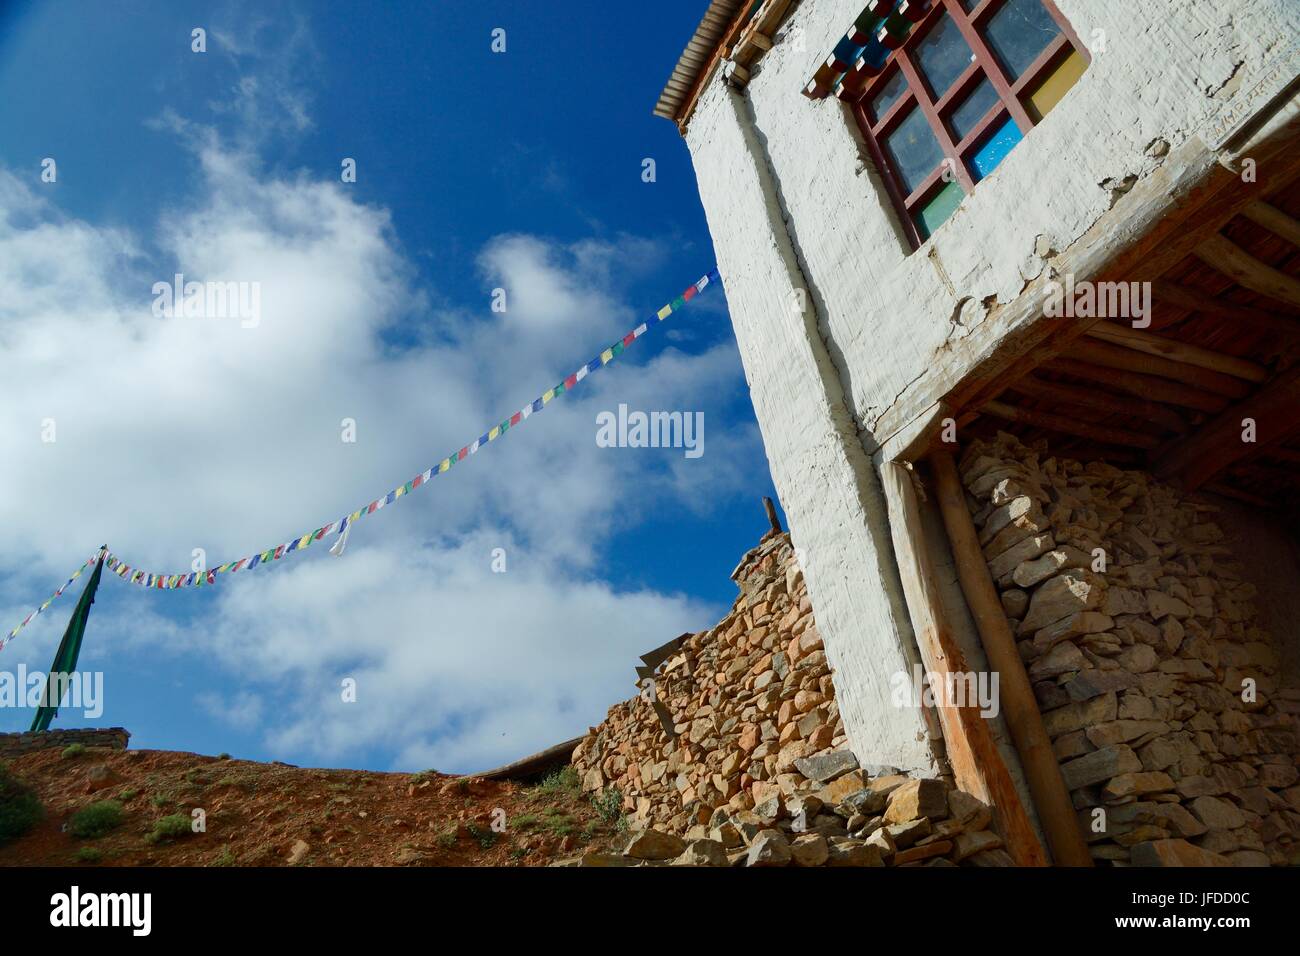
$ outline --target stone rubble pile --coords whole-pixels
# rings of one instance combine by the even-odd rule
[[[655,668],[653,688],[643,684],[643,695],[611,707],[607,719],[577,746],[571,759],[587,792],[619,791],[634,833],[622,854],[588,854],[565,865],[852,865],[1010,865],[985,804],[938,779],[912,779],[887,767],[861,767],[848,747],[836,704],[832,675],[788,534],[769,533],[732,573],[741,590],[729,615],[711,630],[688,636]],[[672,734],[665,729],[660,713],[671,721]]]
[[[1255,588],[1242,578],[1213,516],[1216,506],[1185,497],[1142,472],[1046,456],[1045,443],[1029,445],[1001,432],[994,441],[974,441],[961,457],[960,472],[983,550],[1032,682],[1045,723],[1095,860],[1121,865],[1281,865],[1300,862],[1300,794],[1296,727],[1300,690],[1282,679],[1275,647],[1255,616]]]

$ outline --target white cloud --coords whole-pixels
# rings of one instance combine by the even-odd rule
[[[344,514],[426,468],[539,394],[638,321],[618,290],[615,262],[632,254],[647,263],[661,252],[653,241],[631,237],[563,246],[532,236],[500,236],[482,251],[484,280],[508,288],[510,311],[432,309],[384,210],[355,202],[340,184],[265,174],[252,156],[196,131],[202,189],[143,236],[70,219],[0,170],[0,460],[5,466],[0,508],[0,609],[16,620],[104,540],[132,564],[156,570],[187,571],[195,546],[214,564],[270,547]],[[679,451],[596,448],[595,413],[623,402],[647,410],[710,410],[744,392],[733,347],[720,346],[695,356],[669,350],[643,366],[621,361],[415,495],[360,522],[343,559],[326,557],[321,544],[276,566],[226,578],[214,603],[192,622],[158,606],[182,595],[143,593],[106,578],[104,587],[130,591],[109,608],[103,630],[120,649],[202,654],[228,678],[227,692],[197,698],[198,707],[244,728],[265,722],[267,745],[329,761],[376,748],[394,748],[399,765],[473,770],[579,732],[630,691],[636,655],[689,628],[708,626],[718,611],[681,595],[617,590],[601,580],[601,558],[613,532],[641,520],[641,509],[706,506],[755,480],[745,464],[761,460],[756,429],[706,429],[705,457],[688,462]],[[260,282],[262,319],[255,329],[231,319],[156,319],[150,287],[177,271],[189,278]],[[359,680],[358,704],[338,701],[342,676]],[[505,546],[511,571],[490,574],[490,551]],[[357,420],[358,443],[340,442],[341,419]],[[52,646],[56,628],[47,622],[32,639]],[[41,442],[41,424],[55,419],[57,442]]]

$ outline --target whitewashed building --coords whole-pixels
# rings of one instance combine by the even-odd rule
[[[1048,447],[1039,457],[1119,466],[1226,509],[1219,520],[1251,577],[1283,671],[1295,674],[1296,488],[1300,419],[1296,348],[1300,324],[1300,100],[1300,4],[1287,0],[712,0],[655,109],[678,125],[690,151],[769,464],[801,558],[851,745],[862,762],[954,776],[998,806],[1006,830],[1018,815],[1058,862],[1086,862],[1073,814],[1095,804],[1127,805],[1135,796],[1104,789],[1127,776],[1165,774],[1185,802],[1206,785],[1183,782],[1232,768],[1278,795],[1296,787],[1285,766],[1293,738],[1258,759],[1242,757],[1230,736],[1261,731],[1263,717],[1191,730],[1186,693],[1154,686],[1155,716],[1167,736],[1207,734],[1199,752],[1159,768],[1146,739],[1085,740],[1087,725],[1065,731],[1054,694],[1076,671],[1039,681],[1044,669],[1020,626],[1036,590],[1012,585],[989,551],[991,500],[980,500],[978,453],[1002,431]],[[974,721],[956,708],[897,707],[890,690],[918,664],[933,674],[998,671],[1003,702],[998,718]],[[1125,614],[1113,567],[1107,634],[1072,638],[1088,667],[1104,670],[1154,625]],[[1250,641],[1217,596],[1183,622],[1209,644]],[[1224,589],[1174,574],[1198,554],[1156,541],[1148,562],[1176,593]],[[1079,787],[1070,760],[1103,760],[1108,746],[1143,763]],[[1246,783],[1212,793],[1283,831],[1300,818],[1239,796]],[[1245,857],[1291,844],[1283,834],[1265,849],[1173,831],[1211,852]],[[1271,726],[1292,733],[1297,706],[1287,697],[1275,699]],[[974,520],[970,542],[951,506],[954,484]],[[1048,489],[1037,503],[1064,523],[1060,491]],[[1040,560],[1069,535],[1060,529],[1024,560]],[[1158,646],[1160,664],[1142,673],[1185,677]],[[1121,859],[1120,849],[1094,843],[1093,859]],[[1141,596],[1137,570],[1117,582]],[[1222,679],[1228,648],[1209,668]]]

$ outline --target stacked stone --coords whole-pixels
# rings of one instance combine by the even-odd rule
[[[913,780],[887,767],[862,768],[847,746],[830,671],[789,535],[769,532],[732,573],[741,590],[730,613],[713,629],[689,636],[655,671],[653,689],[611,708],[604,724],[592,729],[571,759],[586,791],[600,793],[614,787],[621,794],[635,834],[623,855],[593,855],[578,861],[597,866],[643,861],[704,865],[750,864],[870,865],[968,862],[985,866],[1009,863],[983,803],[936,780]],[[665,728],[653,701],[660,703],[672,722],[672,733]]]
[[[1182,496],[1141,472],[1047,456],[1045,443],[1029,446],[1001,432],[993,442],[976,441],[963,453],[960,471],[984,553],[1020,649],[1094,859],[1120,865],[1279,865],[1300,862],[1300,795],[1296,723],[1300,691],[1282,681],[1275,648],[1255,616],[1253,586],[1244,580],[1207,503]]]
[[[88,747],[105,747],[115,749],[127,749],[130,733],[124,728],[111,728],[61,729],[8,733],[0,734],[0,757],[11,758],[36,750],[55,748],[62,749],[75,743]]]

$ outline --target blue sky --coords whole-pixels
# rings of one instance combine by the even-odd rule
[[[103,541],[136,567],[183,572],[200,546],[214,565],[273,546],[360,506],[441,459],[575,369],[715,265],[687,151],[672,124],[651,115],[654,100],[705,6],[701,0],[661,3],[653,13],[594,3],[12,3],[0,5],[0,513],[0,613],[7,631]],[[579,733],[631,692],[636,655],[680,633],[714,624],[736,594],[727,574],[766,527],[758,497],[773,492],[721,291],[715,288],[557,404],[409,499],[358,524],[341,559],[319,547],[199,590],[144,591],[105,576],[80,664],[105,676],[105,714],[93,720],[66,709],[55,726],[125,725],[135,747],[192,750],[318,765],[471,772]],[[259,283],[262,313],[255,328],[222,317],[157,319],[150,288],[179,270],[190,279]],[[596,447],[596,414],[618,407],[705,413],[705,451]],[[46,668],[76,598],[74,589],[0,652],[0,670]],[[31,710],[0,707],[0,730],[27,729]],[[357,160],[357,182],[339,182],[342,158]],[[207,53],[191,52],[192,28],[207,29]],[[493,288],[507,290],[507,312],[490,311]],[[357,421],[357,442],[341,442],[342,419]],[[57,161],[57,182],[40,180],[45,157]],[[506,30],[506,53],[491,52],[493,29]],[[356,680],[356,702],[342,702],[342,680]],[[656,182],[642,182],[643,159],[656,160]],[[506,573],[491,570],[496,548],[506,553]],[[56,441],[42,441],[43,421],[54,420]]]

